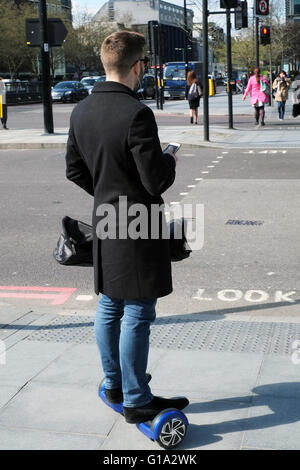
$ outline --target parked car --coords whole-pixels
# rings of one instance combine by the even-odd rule
[[[101,82],[104,81],[102,82],[106,81],[106,75],[104,75],[100,76],[97,80],[97,82]]]
[[[80,82],[88,91],[90,95],[91,93],[93,88],[96,82],[100,77],[100,76],[91,77],[84,77]]]
[[[138,90],[137,93],[140,99],[148,99],[146,98],[154,99],[155,97],[155,77],[152,75],[148,74],[143,76],[143,78],[141,82],[141,86]]]
[[[82,83],[75,81],[64,81],[60,82],[54,86],[51,92],[53,102],[54,101],[60,101],[64,103],[69,102],[76,102],[81,100],[88,96],[89,92],[83,85]]]
[[[14,91],[21,87],[21,80],[17,79],[14,80],[10,79],[4,79],[2,80],[5,84],[6,91]]]

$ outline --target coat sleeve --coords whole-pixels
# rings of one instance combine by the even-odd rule
[[[244,93],[244,96],[247,96],[252,87],[252,82],[250,78],[248,81],[248,83]]]
[[[69,135],[67,144],[66,161],[66,177],[82,188],[91,195],[93,196],[94,192],[93,181],[89,170],[85,162],[80,154],[74,135],[73,130],[71,125],[69,132]]]
[[[154,196],[159,196],[169,188],[173,183],[175,179],[175,159],[169,154],[162,152],[158,135],[156,122],[152,110],[146,107],[139,110],[135,115],[131,123],[128,134],[128,144],[136,165],[143,185],[148,192]]]

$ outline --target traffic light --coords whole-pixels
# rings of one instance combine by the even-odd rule
[[[260,33],[260,41],[262,45],[266,45],[270,44],[271,39],[270,36],[270,27],[268,26],[261,26]]]
[[[159,25],[158,21],[154,20],[152,21],[148,21],[148,30],[149,42],[149,46],[150,54],[157,56],[158,54],[158,35]]]
[[[241,1],[239,0],[237,8],[235,10],[235,29],[249,28],[248,27],[248,8],[247,1]]]
[[[64,24],[61,19],[57,18],[48,18],[48,38],[50,47],[61,46],[68,32]],[[25,27],[26,37],[26,44],[31,47],[41,46],[41,33],[40,18],[32,18],[30,19],[26,19]]]
[[[269,15],[269,0],[255,0],[255,14],[261,16],[265,16]]]
[[[224,8],[227,9],[236,8],[238,5],[238,0],[220,0],[220,8]]]

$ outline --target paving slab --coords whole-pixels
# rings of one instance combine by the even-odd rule
[[[21,387],[17,386],[7,386],[2,383],[1,382],[0,391],[0,409],[12,398],[18,393]],[[0,368],[4,366],[2,365],[0,365]],[[1,439],[0,441],[1,443]]]
[[[32,383],[65,384],[81,386],[93,386],[96,394],[97,388],[104,375],[99,354],[96,343],[94,344],[84,344],[72,345],[60,356],[52,362],[40,373],[33,378]],[[149,355],[148,368],[149,372],[156,367],[164,353],[161,349],[151,348]],[[46,343],[39,343],[44,345]]]
[[[298,363],[294,364],[292,355],[281,356],[267,355],[264,359],[260,372],[255,392],[261,395],[266,395],[278,398],[290,398],[295,399],[300,397],[300,374],[299,353],[294,350],[296,353],[296,359]]]
[[[167,396],[173,395],[186,395],[193,398],[198,397],[233,398],[242,395],[249,395],[250,390],[255,387],[259,371],[263,358],[263,354],[251,353],[243,353],[243,354],[228,352],[200,351],[167,351],[156,367],[153,371],[153,380],[151,385],[159,394]]]
[[[21,387],[29,381],[36,375],[49,365],[52,361],[63,353],[70,345],[65,343],[41,344],[35,342],[21,341],[11,348],[6,353],[6,365],[0,366],[0,385],[17,386]]]
[[[299,450],[300,446],[298,437],[300,432],[300,407],[299,398],[295,399],[289,398],[281,398],[270,396],[259,396],[253,398],[253,405],[249,411],[249,415],[246,424],[246,429],[242,445],[242,448],[282,450]]]
[[[96,434],[104,437],[109,433],[117,417],[109,413],[109,409],[102,404],[97,394],[97,389],[93,386],[58,385],[54,384],[29,383],[5,407],[0,410],[0,426],[17,427],[71,433],[77,433],[90,435]]]
[[[0,330],[1,335],[0,338],[5,341],[6,348],[7,350],[19,342],[25,339],[33,333],[49,323],[56,316],[53,314],[40,314],[34,313],[31,311],[11,323],[4,328]]]
[[[18,428],[11,428],[0,426],[0,450],[97,450],[103,441],[103,437],[94,435],[74,434],[51,432]]]

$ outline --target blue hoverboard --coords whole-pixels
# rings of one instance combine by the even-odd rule
[[[183,441],[187,431],[188,421],[185,415],[179,410],[175,408],[169,408],[162,411],[151,421],[136,424],[136,427],[146,436],[153,441],[156,441],[159,445],[165,449],[172,449],[179,445]],[[107,402],[105,394],[105,383],[104,380],[99,384],[98,394],[104,403],[115,411],[123,415],[123,403],[113,404]]]

